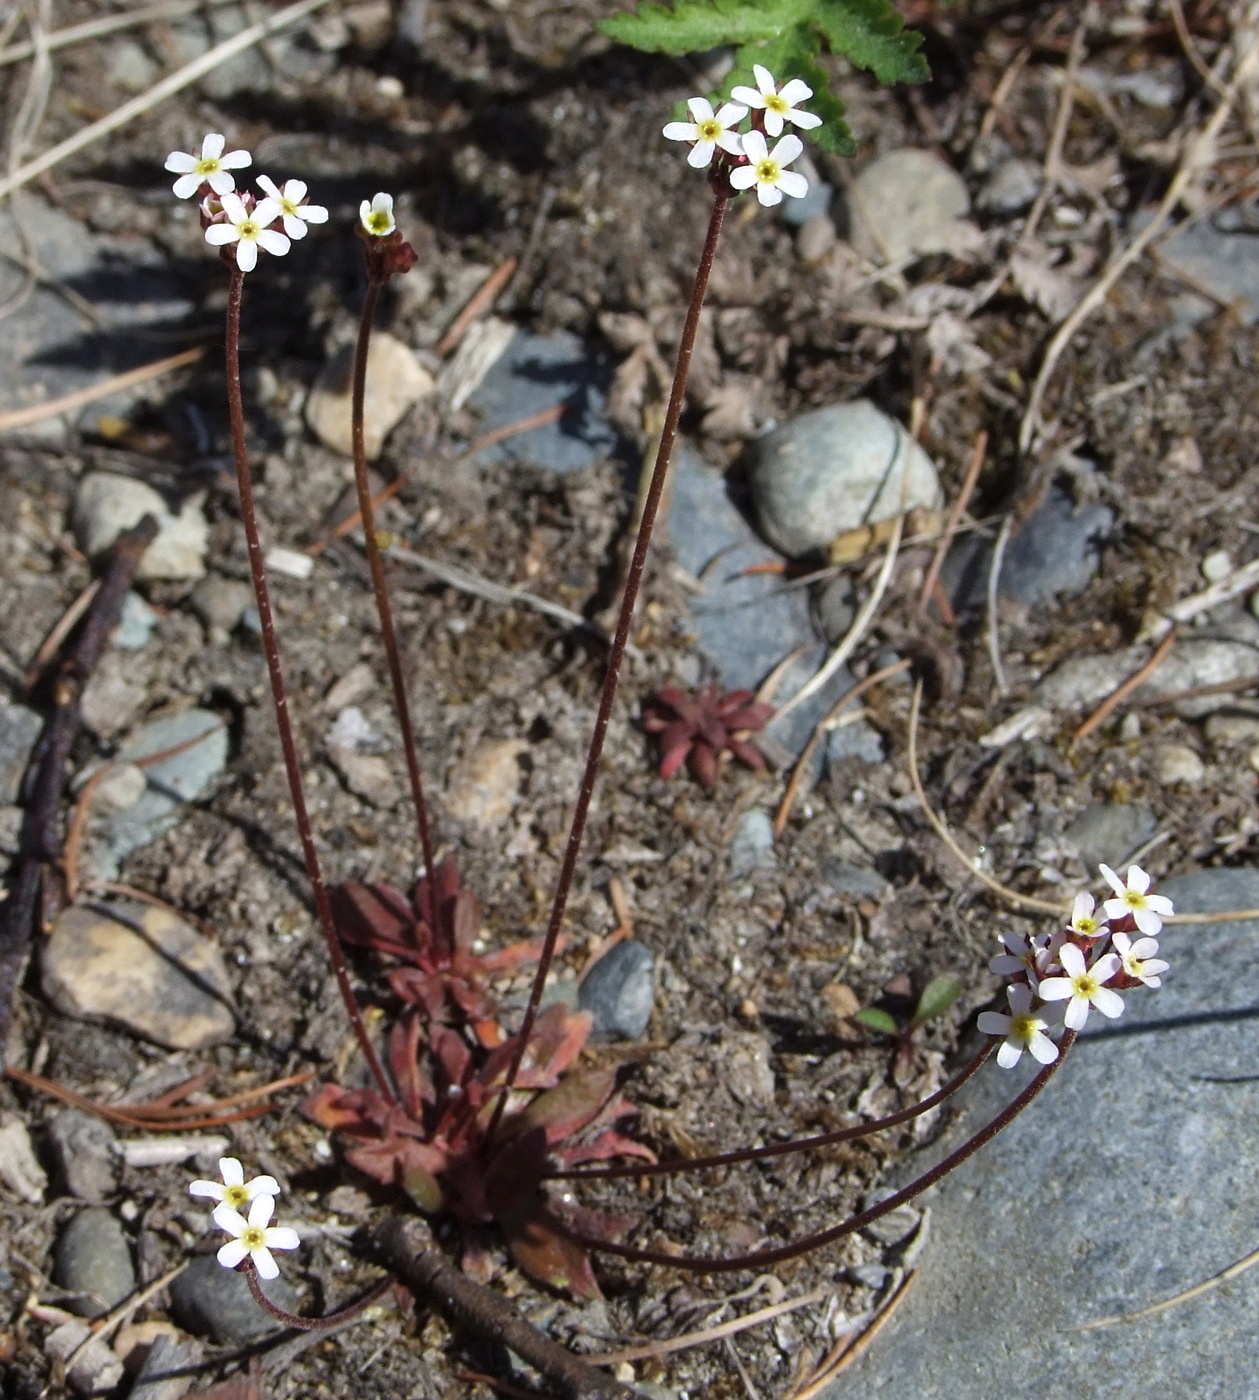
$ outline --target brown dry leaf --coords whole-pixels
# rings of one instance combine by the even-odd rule
[[[840,980],[829,984],[823,988],[822,994],[829,1010],[836,1021],[845,1022],[861,1010],[861,1003],[851,988]]]
[[[1045,260],[1017,252],[1011,259],[1011,275],[1016,289],[1025,300],[1039,308],[1049,320],[1056,323],[1062,321],[1074,308],[1081,296],[1080,285],[1057,269],[1050,267]]]
[[[755,432],[754,412],[757,396],[757,382],[741,376],[732,376],[706,400],[707,411],[702,422],[702,432],[710,437],[725,441],[741,440],[752,437]]]

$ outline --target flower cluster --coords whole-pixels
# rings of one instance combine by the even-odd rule
[[[191,1195],[211,1198],[218,1202],[213,1211],[213,1222],[232,1238],[217,1251],[219,1264],[234,1270],[248,1259],[262,1279],[274,1279],[280,1271],[270,1250],[296,1249],[300,1242],[296,1231],[289,1227],[271,1227],[270,1222],[280,1188],[274,1176],[264,1175],[245,1182],[242,1164],[235,1158],[222,1158],[219,1163],[222,1182],[195,1180],[189,1187]],[[240,1213],[247,1205],[248,1217]]]
[[[256,267],[259,247],[277,257],[288,252],[292,241],[304,238],[309,225],[328,221],[328,209],[308,203],[306,183],[291,178],[281,187],[264,174],[257,179],[263,197],[237,190],[232,172],[252,165],[252,156],[245,150],[225,152],[225,137],[213,132],[204,138],[200,155],[172,151],[164,167],[179,176],[172,189],[179,199],[197,196],[206,242],[222,249],[234,244],[235,265],[244,273]]]
[[[1167,897],[1150,894],[1151,877],[1137,865],[1129,868],[1126,881],[1104,864],[1099,869],[1114,893],[1098,910],[1091,895],[1083,891],[1076,896],[1068,925],[1052,935],[1026,938],[1017,934],[1000,935],[1005,952],[990,961],[991,971],[1011,979],[1007,992],[1009,1015],[984,1011],[977,1020],[982,1033],[1003,1037],[997,1056],[999,1065],[1012,1068],[1027,1050],[1041,1065],[1055,1062],[1059,1053],[1049,1034],[1058,1029],[1081,1030],[1091,1009],[1111,1019],[1121,1015],[1125,1006],[1120,992],[1141,985],[1157,989],[1169,964],[1158,956],[1162,919],[1174,912]]]
[[[691,143],[687,162],[695,168],[710,168],[715,187],[727,180],[736,192],[755,187],[761,205],[777,205],[785,194],[800,199],[809,187],[804,175],[786,168],[803,152],[803,142],[793,133],[781,138],[771,151],[765,138],[779,138],[787,122],[806,131],[822,124],[819,117],[797,106],[812,95],[812,89],[800,79],[792,79],[779,88],[773,75],[761,65],[753,65],[757,87],[735,86],[730,100],[715,111],[706,99],[699,97],[688,100],[691,122],[670,122],[662,131],[666,138]],[[751,113],[751,128],[744,133],[736,130]]]

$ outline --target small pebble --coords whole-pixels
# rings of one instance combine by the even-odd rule
[[[15,1115],[5,1115],[0,1121],[0,1179],[20,1198],[33,1205],[42,1203],[47,1184],[47,1177],[34,1152],[29,1132],[23,1120]]]
[[[582,982],[579,991],[579,1006],[593,1015],[592,1036],[608,1040],[635,1040],[643,1034],[649,1022],[654,1003],[654,956],[644,945],[634,940],[625,940],[616,944],[593,965]]]
[[[118,1185],[114,1153],[117,1143],[113,1129],[103,1120],[74,1108],[67,1108],[56,1114],[49,1124],[48,1137],[59,1182],[69,1194],[91,1203],[99,1203],[112,1194]]]
[[[121,1359],[103,1338],[93,1336],[87,1323],[77,1318],[60,1323],[45,1339],[44,1349],[47,1356],[62,1363],[68,1363],[66,1375],[72,1389],[80,1395],[91,1396],[106,1395],[115,1390],[123,1379],[124,1369]]]
[[[244,581],[212,575],[198,583],[190,597],[191,605],[206,628],[212,642],[224,640],[240,623],[245,610],[253,600],[253,589]]]
[[[810,216],[799,228],[796,238],[796,252],[803,263],[811,265],[822,261],[831,251],[837,241],[837,234],[834,223],[827,213],[820,211]]]
[[[1121,722],[1119,730],[1119,738],[1126,743],[1132,743],[1139,739],[1142,732],[1142,728],[1140,716],[1136,711],[1131,711],[1126,714]]]
[[[279,1329],[281,1324],[262,1310],[254,1300],[243,1276],[220,1265],[213,1254],[194,1257],[170,1285],[171,1311],[182,1326],[195,1334],[210,1334],[220,1344],[239,1344]],[[298,1299],[292,1287],[282,1275],[266,1284],[268,1297],[284,1310],[293,1311],[298,1308]]]
[[[1226,577],[1233,569],[1233,562],[1230,555],[1226,550],[1221,549],[1212,552],[1205,556],[1200,565],[1202,575],[1208,583],[1215,583]]]
[[[158,620],[158,613],[138,594],[131,590],[125,597],[119,625],[112,638],[113,645],[125,650],[139,650],[146,645]]]
[[[73,509],[73,529],[83,552],[94,558],[110,547],[120,533],[138,524],[143,515],[152,514],[158,523],[158,534],[146,550],[135,575],[141,579],[195,580],[205,574],[205,557],[209,541],[209,528],[201,508],[204,492],[184,500],[178,513],[171,512],[162,496],[147,483],[114,473],[92,472],[85,476],[79,486]]]
[[[33,749],[43,726],[43,720],[37,712],[20,705],[11,705],[0,699],[0,806],[18,802],[22,781]]]
[[[1248,761],[1252,770],[1259,772],[1259,744],[1250,750]]]
[[[388,435],[415,404],[432,393],[436,383],[408,346],[387,332],[377,331],[372,338],[368,357],[364,406],[364,442],[368,460],[378,458]],[[353,366],[353,350],[348,346],[331,360],[320,374],[306,401],[306,422],[325,445],[346,456],[352,456],[351,382]]]
[[[759,870],[769,870],[775,866],[774,837],[773,822],[768,812],[758,807],[745,812],[740,819],[730,846],[730,873],[732,878],[739,879]]]
[[[883,1265],[876,1262],[870,1262],[849,1267],[847,1273],[854,1283],[877,1291],[883,1288],[889,1275],[889,1270]]]
[[[266,570],[299,580],[310,579],[314,569],[314,558],[305,552],[277,546],[272,548],[267,553],[264,561]]]
[[[862,257],[877,263],[898,263],[914,255],[961,251],[967,241],[974,241],[969,227],[962,222],[970,207],[966,183],[951,167],[927,150],[909,148],[890,151],[867,164],[857,175],[848,199],[851,245]]]
[[[1204,724],[1204,732],[1207,739],[1214,745],[1227,746],[1249,742],[1253,743],[1259,736],[1259,717],[1251,715],[1220,713],[1208,716]]]
[[[1206,771],[1202,760],[1194,750],[1186,745],[1173,743],[1158,746],[1152,753],[1152,765],[1155,778],[1163,786],[1182,784],[1197,785],[1203,781]]]
[[[445,805],[454,820],[480,830],[490,830],[509,814],[516,803],[522,776],[520,756],[528,750],[528,742],[518,739],[482,742],[464,756],[452,771],[447,783]]]
[[[54,1280],[59,1286],[76,1296],[66,1303],[72,1311],[89,1318],[101,1316],[129,1296],[136,1289],[136,1278],[128,1240],[121,1224],[107,1208],[92,1206],[76,1213],[61,1231],[54,1251]]]
[[[921,1218],[920,1210],[907,1204],[898,1207],[865,1227],[865,1234],[885,1245],[897,1245],[916,1229]],[[878,1204],[894,1193],[889,1189],[880,1188],[868,1193],[863,1202],[863,1208],[868,1209]]]

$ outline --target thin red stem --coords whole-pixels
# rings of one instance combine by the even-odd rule
[[[246,442],[239,359],[240,319],[244,273],[232,266],[226,324],[226,373],[230,423],[242,518],[278,732],[301,846],[318,918],[338,987],[369,1068],[380,1090],[390,1103],[397,1102],[371,1040],[352,989],[334,922],[310,821],[284,681],[259,532]]]
[[[639,530],[627,574],[587,759],[560,870],[543,947],[505,1084],[508,1091],[514,1084],[531,1035],[564,917],[597,777],[656,516],[663,493],[679,423],[688,373],[707,287],[729,196],[720,191],[716,196],[679,345],[671,391],[649,488],[644,502]],[[507,1100],[506,1092],[499,1099],[487,1134],[492,1141]]]
[[[326,1330],[338,1327],[351,1320],[381,1298],[394,1285],[392,1276],[386,1278],[359,1300],[335,1312],[322,1317],[312,1318],[290,1313],[272,1302],[264,1293],[254,1265],[251,1259],[247,1259],[241,1267],[253,1298],[264,1311],[288,1327],[306,1331]]]
[[[369,278],[368,289],[363,303],[354,364],[352,387],[352,443],[358,504],[382,637],[401,734],[425,873],[431,877],[435,868],[433,848],[417,747],[383,562],[376,534],[373,500],[368,475],[364,436],[364,401],[369,345],[381,284],[376,278]]]
[[[808,1138],[703,1157],[672,1161],[614,1167],[548,1171],[543,1173],[545,1179],[588,1180],[667,1175],[734,1165],[818,1149],[869,1136],[912,1120],[938,1106],[966,1083],[990,1057],[996,1047],[996,1041],[989,1041],[979,1053],[970,1060],[956,1076],[933,1094],[916,1104],[880,1119]]]
[[[563,1226],[564,1233],[572,1240],[588,1248],[638,1262],[649,1263],[696,1273],[721,1273],[763,1268],[786,1262],[852,1234],[910,1201],[955,1169],[993,1138],[1039,1095],[1058,1069],[1075,1040],[1075,1033],[1069,1030],[1062,1039],[1058,1060],[1043,1068],[1015,1099],[983,1128],[935,1166],[901,1190],[838,1225],[791,1244],[730,1258],[716,1259],[694,1256],[674,1256],[664,1252],[611,1243]]]

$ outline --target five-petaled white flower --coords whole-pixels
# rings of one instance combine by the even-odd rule
[[[1033,1009],[1033,993],[1026,984],[1015,984],[1008,987],[1009,1016],[993,1012],[981,1012],[977,1022],[979,1030],[986,1034],[1005,1037],[997,1053],[998,1064],[1005,1069],[1015,1066],[1026,1049],[1041,1065],[1048,1065],[1058,1059],[1058,1049],[1044,1032],[1051,1024],[1043,1008]]]
[[[203,184],[208,184],[215,194],[222,196],[234,189],[234,177],[229,173],[232,169],[247,168],[252,162],[251,154],[243,149],[224,153],[225,139],[222,134],[210,133],[205,136],[199,156],[177,151],[170,154],[165,163],[165,170],[180,175],[173,187],[173,193],[180,199],[189,198],[197,192]]]
[[[1166,897],[1148,894],[1152,878],[1138,866],[1129,867],[1126,885],[1114,870],[1104,864],[1099,867],[1102,874],[1115,892],[1116,898],[1106,901],[1103,907],[1108,918],[1116,920],[1130,914],[1141,933],[1154,938],[1162,929],[1162,917],[1174,914],[1173,902]]]
[[[822,119],[814,114],[799,110],[796,104],[813,96],[813,90],[800,79],[791,79],[779,90],[772,74],[761,65],[752,65],[757,87],[737,86],[732,89],[732,97],[750,107],[764,110],[765,131],[772,138],[781,134],[786,120],[803,129],[812,129],[822,124]]]
[[[330,214],[325,207],[306,203],[308,186],[302,180],[294,179],[287,180],[281,190],[267,175],[258,175],[257,182],[267,196],[279,205],[283,229],[289,238],[295,240],[303,238],[308,230],[306,225],[326,223]]]
[[[1161,974],[1169,969],[1170,964],[1156,956],[1159,946],[1155,939],[1148,937],[1133,940],[1121,930],[1113,935],[1113,943],[1125,973],[1148,987],[1157,988],[1161,986]]]
[[[990,959],[989,967],[992,972],[1000,976],[1008,976],[1027,972],[1033,967],[1035,950],[1024,935],[1016,933],[1001,933],[998,939],[1007,951]]]
[[[287,253],[290,247],[290,239],[278,230],[268,227],[282,214],[279,202],[266,197],[250,210],[236,193],[225,193],[220,198],[228,223],[211,223],[205,230],[206,241],[215,246],[236,243],[236,266],[244,273],[256,267],[258,246],[277,256]]]
[[[279,1184],[273,1176],[262,1175],[245,1182],[242,1164],[235,1158],[226,1157],[219,1160],[219,1166],[222,1182],[199,1180],[190,1183],[189,1190],[192,1195],[208,1197],[239,1211],[261,1195],[277,1196],[280,1192]]]
[[[1088,892],[1080,892],[1075,896],[1069,926],[1075,932],[1091,939],[1095,939],[1104,935],[1109,930],[1106,922],[1095,914],[1095,901]]]
[[[384,192],[378,192],[371,201],[363,200],[360,206],[360,218],[363,228],[370,234],[376,237],[386,237],[394,232],[396,228],[393,196]]]
[[[701,96],[687,100],[693,122],[670,122],[662,129],[666,139],[686,141],[694,143],[687,157],[688,164],[696,168],[709,166],[717,147],[736,157],[744,152],[743,139],[733,128],[747,116],[748,107],[729,101],[714,113],[710,103]]]
[[[1120,958],[1112,952],[1103,956],[1090,968],[1086,965],[1084,954],[1075,944],[1067,943],[1060,950],[1058,956],[1065,976],[1046,978],[1039,984],[1039,996],[1046,1001],[1068,1001],[1063,1021],[1068,1029],[1079,1031],[1085,1024],[1091,1007],[1095,1007],[1100,1013],[1109,1018],[1121,1016],[1125,1005],[1118,993],[1104,985],[1113,978],[1120,968]]]
[[[217,1255],[219,1263],[225,1267],[234,1269],[248,1257],[262,1279],[274,1279],[280,1271],[270,1251],[274,1249],[288,1250],[298,1248],[300,1241],[297,1232],[289,1227],[268,1227],[275,1205],[274,1196],[262,1193],[252,1202],[247,1219],[229,1205],[220,1203],[212,1214],[217,1226],[234,1237],[220,1248]]]
[[[748,189],[755,185],[760,203],[766,206],[777,205],[785,193],[797,199],[807,194],[808,182],[802,174],[787,170],[786,166],[800,155],[803,149],[803,142],[794,135],[785,136],[770,152],[764,137],[759,131],[752,131],[743,136],[743,151],[750,164],[737,167],[730,173],[731,184],[737,190]]]

